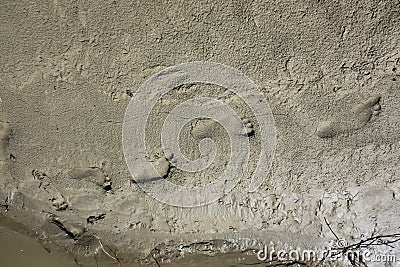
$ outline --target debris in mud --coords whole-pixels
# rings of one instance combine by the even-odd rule
[[[102,184],[102,188],[106,191],[110,191],[112,188],[112,182],[110,181],[105,181],[103,185]]]
[[[88,217],[87,219],[87,223],[89,224],[93,224],[97,221],[104,219],[106,214],[104,213],[102,214],[101,214],[97,216],[93,216],[93,215]]]
[[[68,208],[68,204],[64,198],[64,197],[60,195],[60,196],[51,199],[52,203],[52,206],[58,211],[62,211],[67,209]]]
[[[133,95],[132,91],[128,89],[127,91],[126,89],[126,93],[129,97],[133,97]]]
[[[42,180],[46,177],[48,176],[44,173],[40,172],[36,170],[32,170],[32,174],[33,178],[38,180]]]
[[[5,201],[4,199],[4,204],[0,204],[0,207],[2,207],[4,212],[5,212],[5,213],[9,211],[8,197],[6,197]]]
[[[230,242],[225,240],[209,240],[211,241],[197,242],[189,244],[174,244],[164,243],[160,244],[152,250],[148,256],[142,263],[147,263],[156,261],[159,262],[170,262],[179,258],[184,257],[185,253],[194,254],[199,254],[212,256],[218,253],[223,253],[234,252],[238,250],[236,244]]]
[[[251,137],[250,136],[254,135],[255,131],[254,130],[253,125],[249,119],[245,118],[242,120],[244,124],[244,129],[246,136],[247,136]]]

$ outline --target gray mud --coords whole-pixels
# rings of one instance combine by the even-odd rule
[[[4,0],[0,12],[1,27],[0,88],[0,206],[2,215],[34,231],[34,236],[50,251],[65,251],[83,264],[93,264],[93,257],[105,264],[155,264],[153,255],[173,266],[191,252],[199,256],[256,251],[267,244],[300,248],[323,248],[335,237],[327,225],[327,220],[337,236],[352,244],[366,237],[398,232],[400,228],[400,107],[400,6],[398,1],[321,1],[313,0],[291,1],[138,1],[18,1]],[[240,70],[254,81],[267,100],[274,115],[277,132],[276,154],[270,172],[256,192],[248,193],[247,188],[261,150],[259,125],[251,112],[241,99],[220,87],[202,84],[182,86],[168,93],[153,109],[146,127],[146,144],[151,162],[155,164],[160,177],[149,177],[144,169],[142,179],[167,179],[179,185],[201,186],[210,182],[223,171],[230,154],[229,139],[218,123],[198,119],[184,126],[180,136],[181,150],[189,159],[197,159],[201,153],[198,146],[203,138],[213,138],[217,149],[217,159],[203,172],[187,174],[173,166],[173,155],[161,153],[160,129],[169,111],[184,100],[202,96],[222,100],[241,116],[249,142],[251,155],[244,177],[235,189],[217,202],[191,209],[170,206],[157,201],[144,193],[132,180],[122,152],[122,125],[126,108],[134,93],[145,80],[169,66],[192,61],[218,62]],[[398,242],[391,247],[378,247],[378,252],[395,254],[400,260],[400,250]]]

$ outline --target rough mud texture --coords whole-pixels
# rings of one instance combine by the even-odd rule
[[[209,254],[261,248],[264,243],[308,248],[325,246],[334,236],[325,223],[325,217],[338,236],[351,243],[368,236],[398,232],[400,227],[400,5],[398,1],[321,1],[313,0],[291,1],[138,1],[17,1],[5,0],[1,7],[0,132],[0,191],[2,213],[34,229],[43,242],[65,247],[75,255],[100,254],[105,261],[128,260],[153,264],[151,255],[175,260],[188,251]],[[182,152],[190,159],[199,158],[201,138],[214,138],[217,151],[217,158],[204,172],[187,174],[174,167],[173,155],[161,151],[160,128],[169,111],[184,100],[201,96],[215,97],[230,105],[242,118],[251,148],[250,162],[244,179],[232,192],[219,201],[203,207],[187,209],[168,206],[149,197],[132,181],[122,153],[122,125],[125,110],[135,91],[148,77],[169,66],[198,60],[222,63],[240,70],[258,85],[273,111],[277,129],[276,155],[270,173],[256,192],[248,193],[246,186],[260,152],[260,133],[257,122],[242,100],[223,89],[209,85],[187,85],[170,92],[154,107],[146,129],[149,154],[162,179],[169,179],[177,184],[200,185],[210,182],[222,172],[230,154],[229,139],[218,123],[199,119],[183,128],[180,136]],[[399,243],[392,247],[381,248],[400,257]]]

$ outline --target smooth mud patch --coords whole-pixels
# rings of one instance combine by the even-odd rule
[[[0,225],[0,250],[1,266],[13,266],[17,267],[21,266],[42,267],[51,267],[55,266],[64,267],[70,267],[77,266],[72,258],[67,258],[67,255],[56,253],[50,253],[46,250],[43,247],[38,241],[33,238],[13,230],[3,225]]]

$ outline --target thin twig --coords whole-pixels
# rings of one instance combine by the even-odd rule
[[[157,260],[151,252],[150,254],[151,256],[157,265],[159,267],[161,267]]]
[[[77,266],[81,267],[82,266],[76,258],[74,258],[74,261]]]
[[[109,254],[104,248],[102,243],[100,239],[98,239],[98,240],[100,244],[101,248],[106,255],[115,260],[119,262],[118,259]]]
[[[339,239],[339,238],[333,230],[325,217],[324,218],[325,222],[331,232],[336,238],[338,241]]]
[[[120,260],[120,258],[118,256],[116,251],[118,250],[114,250],[112,249],[106,244],[105,246],[113,253],[116,259],[119,263],[121,263]]]
[[[346,252],[354,250],[359,250],[363,248],[368,248],[374,246],[388,246],[394,248],[391,244],[395,243],[400,242],[400,233],[396,233],[394,234],[383,235],[377,236],[373,236],[364,240],[360,240],[359,242],[340,248],[335,248],[339,251],[333,256],[341,255],[339,254],[344,255]],[[328,227],[337,240],[339,240],[339,238],[333,230],[325,217],[324,218],[325,222]],[[360,266],[355,264],[357,264],[356,259],[352,259],[348,254],[348,258],[353,266]],[[318,262],[317,266],[323,263],[326,259],[328,255],[324,255],[324,257]],[[368,265],[362,259],[358,259],[361,261],[358,263],[365,267]],[[390,240],[384,240],[388,238]]]
[[[362,240],[357,243],[349,245],[340,249],[344,251],[345,252],[352,249],[356,249],[365,248],[373,246],[388,246],[392,248],[395,248],[389,244],[391,244],[396,243],[400,241],[400,233],[396,233],[394,234],[386,235],[382,235],[373,237],[363,240]],[[393,240],[381,240],[385,238],[396,238]]]

